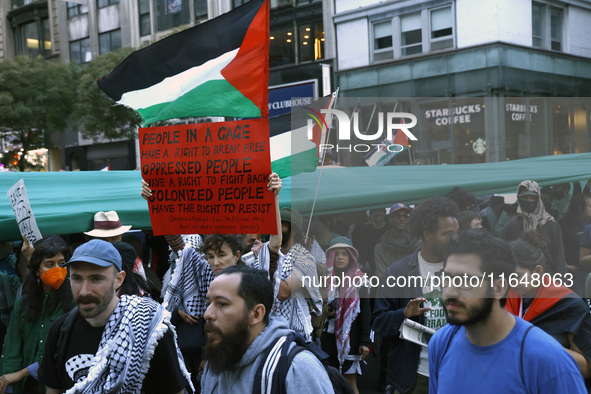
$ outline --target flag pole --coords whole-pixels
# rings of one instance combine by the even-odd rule
[[[323,170],[323,166],[326,153],[326,149],[322,154],[322,158],[318,180],[313,201],[312,207],[310,213],[310,217],[308,221],[308,224],[304,238],[304,243],[307,243],[309,237],[309,233],[314,212],[321,178]],[[330,140],[329,139],[330,133],[332,126],[332,114],[331,116],[331,121],[326,133],[326,141]],[[334,108],[336,104],[336,100],[339,92],[338,86],[336,90],[333,94],[334,98],[334,102],[332,106]],[[322,143],[322,137],[321,140]]]

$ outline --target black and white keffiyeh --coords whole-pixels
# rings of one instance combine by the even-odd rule
[[[279,253],[278,266],[273,278],[275,302],[271,312],[281,316],[287,320],[290,328],[302,335],[306,341],[310,341],[313,328],[311,321],[310,306],[312,306],[312,312],[320,316],[322,308],[322,300],[318,286],[317,268],[315,260],[309,252],[300,244],[294,244],[286,255]],[[293,273],[302,283],[303,287],[285,301],[278,301],[277,296],[281,280],[285,280]],[[258,267],[268,271],[270,257],[267,243],[260,251]]]
[[[206,308],[205,298],[210,284],[215,277],[213,272],[209,264],[202,254],[196,250],[188,243],[181,252],[176,264],[171,280],[166,290],[163,305],[170,313],[179,308],[191,316],[203,316]]]
[[[174,329],[170,322],[170,313],[164,309],[161,305],[149,298],[123,295],[108,321],[104,329],[99,349],[94,357],[86,378],[67,391],[67,394],[88,393],[140,393],[145,376],[149,369],[150,363],[159,341],[170,328],[174,334]],[[185,367],[183,359],[177,346],[177,353],[181,370],[190,383],[190,375]]]

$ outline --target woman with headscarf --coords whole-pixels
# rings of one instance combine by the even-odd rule
[[[361,362],[367,357],[371,345],[370,332],[370,323],[371,311],[368,288],[364,286],[363,275],[358,266],[358,253],[348,238],[341,236],[332,239],[326,252],[327,256],[328,281],[331,285],[328,296],[328,313],[321,339],[322,349],[330,356],[329,365],[339,368],[356,393],[358,393],[356,381],[357,375],[361,375]],[[341,286],[332,288],[339,281]]]
[[[0,380],[0,393],[4,393],[8,385],[13,385],[14,393],[40,394],[45,393],[45,389],[38,379],[37,370],[44,353],[46,338],[50,327],[58,317],[72,309],[74,305],[72,293],[67,276],[67,269],[61,266],[71,257],[69,246],[58,236],[48,236],[34,243],[34,250],[29,263],[28,272],[23,284],[22,295],[16,302],[11,318],[2,355],[2,364]]]
[[[544,275],[549,258],[545,244],[541,238],[534,234],[527,234],[525,238],[512,241],[510,245],[517,262],[515,286],[509,291],[505,308],[510,312],[539,327],[557,340],[576,361],[584,378],[591,378],[591,317],[589,309],[583,300],[566,286],[552,280],[552,276]]]
[[[527,233],[534,233],[540,235],[547,245],[549,249],[552,265],[548,267],[548,272],[553,273],[566,274],[566,264],[563,244],[562,233],[560,226],[550,214],[546,211],[540,195],[540,188],[537,182],[527,180],[520,183],[517,190],[517,197],[519,205],[517,211],[518,215],[507,222],[504,227],[501,236],[504,240],[510,241],[521,238]]]

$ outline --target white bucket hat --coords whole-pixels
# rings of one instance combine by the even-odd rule
[[[94,219],[94,228],[92,231],[84,232],[84,234],[94,237],[101,238],[113,237],[123,234],[131,229],[132,225],[123,226],[116,212],[114,211],[105,212],[101,211],[95,214]]]

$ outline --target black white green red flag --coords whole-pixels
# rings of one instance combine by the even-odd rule
[[[294,109],[290,113],[269,119],[271,159],[272,170],[282,178],[296,175],[302,172],[314,172],[321,157],[321,147],[326,140],[330,122],[326,114],[322,113],[323,109],[333,109],[336,102],[336,92],[331,95],[326,96],[306,106]]]
[[[146,125],[159,121],[175,118],[206,116],[223,116],[243,118],[268,116],[269,34],[269,0],[253,0],[223,15],[163,39],[130,55],[107,76],[98,81],[99,87],[114,100],[137,111]]]

